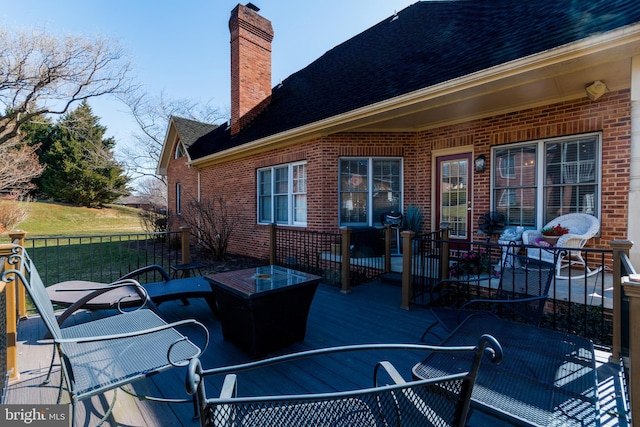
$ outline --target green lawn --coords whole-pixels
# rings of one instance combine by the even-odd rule
[[[29,217],[15,228],[26,231],[29,237],[62,236],[94,235],[101,234],[135,233],[143,231],[138,215],[138,209],[112,205],[102,208],[87,208],[49,202],[20,202],[25,205]],[[3,243],[8,240],[7,236],[2,236]],[[3,203],[8,203],[0,200],[0,210]]]
[[[58,203],[44,202],[23,202],[28,212],[28,218],[14,229],[27,231],[27,241],[25,246],[43,278],[47,284],[68,280],[94,280],[104,282],[110,282],[135,269],[150,264],[161,264],[168,269],[170,263],[177,262],[169,256],[176,253],[162,240],[150,239],[141,226],[138,209],[112,205],[100,209],[72,206]],[[0,235],[0,243],[10,243],[8,235]],[[2,206],[7,201],[0,201],[0,210]]]

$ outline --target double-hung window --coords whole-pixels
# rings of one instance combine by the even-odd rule
[[[382,224],[381,217],[385,212],[393,211],[400,212],[402,204],[402,160],[398,158],[342,158],[339,164],[339,186],[340,226],[369,226]]]
[[[300,162],[291,164],[275,166],[258,170],[258,223],[273,223],[288,225],[306,225],[307,219],[307,183],[306,162]]]
[[[601,186],[599,173],[601,164],[600,135],[592,134],[582,136],[539,141],[495,147],[492,153],[493,160],[492,197],[493,210],[504,214],[507,225],[520,225],[538,228],[560,215],[577,212],[586,213],[599,217],[599,205]]]

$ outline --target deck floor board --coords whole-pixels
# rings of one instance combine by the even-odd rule
[[[396,286],[375,281],[352,288],[352,294],[342,294],[337,287],[320,284],[310,309],[305,340],[294,344],[271,355],[338,345],[370,343],[418,343],[425,327],[433,321],[427,309],[418,308],[408,311],[400,308],[402,290]],[[411,378],[411,367],[423,358],[419,353],[410,352],[391,358],[389,354],[336,355],[319,359],[308,359],[285,365],[278,365],[273,368],[241,373],[238,379],[238,395],[283,394],[344,390],[372,385],[373,366],[380,360],[390,360],[407,380]],[[6,403],[55,403],[59,384],[59,370],[54,376],[51,384],[41,385],[48,369],[52,350],[51,341],[43,339],[45,328],[38,315],[20,321],[18,333],[20,381],[10,385]],[[117,389],[116,405],[103,426],[183,426],[194,427],[199,424],[193,420],[193,407],[192,402],[172,405],[136,399]],[[210,345],[200,360],[206,369],[251,361],[250,357],[232,343],[223,340],[221,326],[203,299],[194,299],[186,306],[180,301],[168,301],[158,307],[168,322],[192,317],[205,324],[211,335]],[[137,393],[168,397],[189,398],[185,390],[185,368],[176,368],[128,386]],[[78,425],[95,426],[108,408],[114,391],[78,404]],[[84,310],[71,317],[68,322],[79,322],[113,313],[106,310],[92,312]],[[217,395],[223,378],[207,378],[206,382],[208,395]],[[199,342],[201,335],[194,329],[194,341]],[[63,402],[68,402],[68,395],[63,393]],[[431,337],[431,344],[437,344],[435,337]],[[486,422],[479,418],[478,426]]]

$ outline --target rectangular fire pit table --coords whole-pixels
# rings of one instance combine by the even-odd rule
[[[212,291],[217,301],[224,339],[234,343],[254,357],[260,357],[290,344],[304,339],[308,314],[320,277],[291,269],[272,265],[208,275],[206,279],[211,285]]]

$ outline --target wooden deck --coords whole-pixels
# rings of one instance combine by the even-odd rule
[[[416,343],[431,320],[427,310],[419,308],[409,311],[400,309],[400,288],[375,281],[354,288],[350,295],[341,294],[338,288],[320,284],[310,310],[305,340],[282,350],[282,353],[336,345],[368,343]],[[269,394],[331,391],[371,386],[374,362],[389,359],[406,378],[410,379],[410,369],[419,359],[416,353],[391,358],[384,354],[366,354],[355,357],[344,355],[318,360],[299,361],[295,366],[279,365],[272,369],[239,374],[239,394]],[[192,403],[168,404],[139,400],[128,395],[123,390],[116,390],[78,404],[78,425],[95,426],[104,415],[115,396],[115,406],[103,426],[195,426],[199,424],[193,420],[193,407]],[[42,339],[46,331],[38,315],[20,321],[18,337],[20,379],[9,387],[6,404],[37,403],[55,403],[60,375],[54,375],[52,382],[46,385],[42,384],[50,362],[52,348],[50,341]],[[205,368],[228,365],[250,360],[247,354],[222,339],[221,326],[203,299],[194,299],[189,306],[177,301],[163,303],[159,308],[168,321],[190,318],[194,318],[204,323],[211,333],[211,342],[201,361]],[[171,370],[130,386],[136,393],[186,398],[184,369]],[[471,426],[500,425],[497,421],[474,411]],[[88,318],[108,314],[106,311],[77,313],[68,322],[82,322]],[[208,394],[215,395],[221,381],[213,379],[207,384]],[[608,372],[603,370],[602,383],[607,385]],[[602,425],[618,425],[604,419]],[[68,395],[63,393],[63,402],[68,402]],[[606,402],[600,408],[608,407]]]

